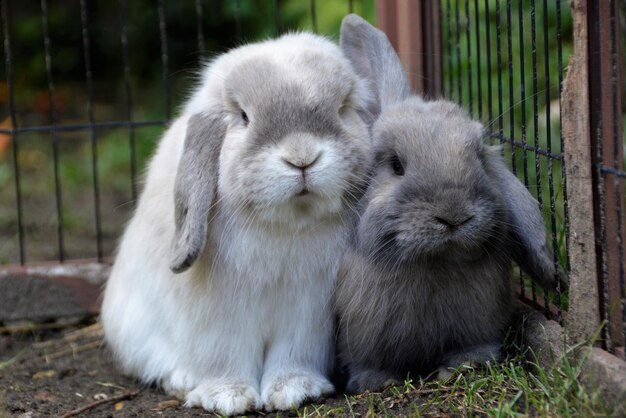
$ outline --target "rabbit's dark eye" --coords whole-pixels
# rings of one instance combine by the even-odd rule
[[[249,119],[245,111],[242,110],[241,113],[241,118],[245,126],[247,126],[249,122]]]
[[[399,176],[403,176],[405,172],[402,164],[397,156],[394,156],[391,160],[391,166],[393,170],[395,175]]]

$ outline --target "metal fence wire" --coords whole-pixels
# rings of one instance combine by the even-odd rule
[[[560,86],[563,80],[563,23],[565,10],[561,1],[524,1],[444,0],[441,7],[443,44],[444,94],[466,108],[472,115],[485,122],[487,141],[493,144],[500,143],[510,166],[537,199],[544,214],[556,263],[568,269],[567,237],[568,233],[567,186],[562,153],[563,140],[560,134]],[[521,298],[544,310],[547,315],[561,322],[565,304],[564,295],[560,289],[552,296],[537,287],[519,271],[519,293]]]
[[[416,0],[413,6],[422,12],[421,22],[399,14],[394,1],[377,0],[256,2],[247,0],[176,2],[77,0],[41,1],[37,11],[28,3],[0,0],[4,64],[0,71],[0,156],[0,264],[24,264],[44,261],[63,262],[80,259],[109,260],[140,190],[142,172],[154,145],[192,85],[198,65],[214,54],[256,38],[276,35],[297,27],[328,33],[328,22],[322,19],[330,9],[336,15],[331,33],[336,37],[340,18],[349,12],[378,15],[380,26],[402,21],[409,30],[429,45],[420,51],[398,50],[410,62],[424,61],[424,72],[409,68],[411,81],[431,96],[443,95],[459,103],[485,124],[487,142],[502,145],[502,152],[515,173],[537,199],[543,212],[555,261],[566,273],[570,270],[570,208],[578,196],[568,196],[563,133],[562,87],[573,42],[572,16],[566,0]],[[609,325],[602,328],[602,344],[610,352],[623,353],[626,325],[624,270],[624,148],[622,101],[625,91],[622,81],[626,1],[589,2],[589,87],[590,112],[595,239],[600,318]],[[519,297],[561,323],[568,320],[569,295],[563,288],[549,295],[517,271]]]

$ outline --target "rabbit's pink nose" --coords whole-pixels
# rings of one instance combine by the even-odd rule
[[[290,159],[283,157],[281,158],[288,166],[304,171],[312,166],[317,163],[320,157],[319,153],[315,158],[311,159]]]

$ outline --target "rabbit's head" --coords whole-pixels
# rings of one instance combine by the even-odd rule
[[[374,126],[374,166],[372,170],[372,184],[367,197],[368,204],[362,216],[359,231],[359,241],[370,253],[385,256],[392,255],[399,260],[448,257],[459,259],[476,256],[483,248],[486,240],[502,240],[505,219],[500,180],[494,177],[490,159],[499,158],[497,152],[482,146],[482,125],[471,120],[462,109],[449,102],[443,101],[428,103],[412,99],[387,108]]]
[[[464,262],[488,257],[506,260],[513,258],[539,283],[554,288],[557,276],[551,252],[547,245],[543,218],[537,202],[518,179],[507,169],[498,147],[487,147],[482,143],[483,127],[457,105],[446,100],[428,101],[409,95],[408,82],[398,58],[385,35],[357,16],[351,15],[344,19],[341,36],[342,48],[360,74],[367,79],[376,96],[367,107],[374,120],[372,130],[374,147],[370,186],[364,198],[363,211],[357,233],[357,246],[364,254],[392,265],[417,262],[422,263],[438,260],[449,262]]]
[[[204,247],[212,205],[219,201],[219,208],[246,222],[276,228],[296,230],[335,217],[341,217],[358,196],[364,185],[365,148],[369,141],[366,127],[357,113],[363,109],[367,90],[336,46],[323,38],[309,34],[289,34],[277,39],[237,48],[220,57],[207,67],[200,86],[187,105],[186,114],[190,115],[174,191],[175,199],[176,235],[172,250],[171,269],[176,272],[183,271],[192,264]]]

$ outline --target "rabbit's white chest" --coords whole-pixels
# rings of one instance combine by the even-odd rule
[[[233,222],[229,223],[222,221],[217,225],[226,225],[212,230],[208,252],[212,255],[208,260],[214,273],[210,279],[217,285],[244,287],[255,291],[268,286],[276,291],[301,289],[301,285],[317,283],[334,280],[345,245],[345,234],[337,232],[344,227],[339,223],[315,225],[314,231],[307,230],[291,231],[278,228],[251,226],[249,224]]]

